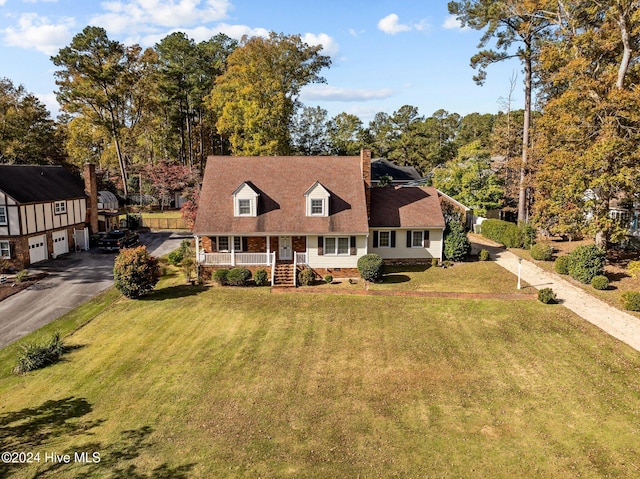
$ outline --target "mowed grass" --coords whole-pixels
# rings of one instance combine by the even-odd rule
[[[200,288],[181,285],[183,279],[176,276],[164,280],[148,299],[135,301],[109,296],[113,304],[87,310],[93,319],[68,339],[77,347],[62,363],[17,378],[8,374],[12,359],[4,350],[0,356],[0,441],[3,451],[41,452],[40,463],[25,465],[0,464],[0,477],[203,477],[434,477],[497,478],[638,477],[640,466],[640,355],[560,307],[529,301],[460,300],[308,294],[272,294],[265,288]],[[44,453],[100,452],[100,463],[46,463]]]

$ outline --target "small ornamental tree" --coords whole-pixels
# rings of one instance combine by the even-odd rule
[[[135,299],[143,296],[153,290],[160,277],[160,271],[157,259],[149,254],[144,245],[139,247],[126,249],[122,250],[115,260],[114,269],[114,283],[117,289],[124,295],[130,298]]]
[[[373,282],[382,280],[384,272],[384,262],[380,256],[376,254],[367,254],[358,259],[357,266],[360,274],[363,279],[367,281]]]
[[[595,245],[581,245],[569,254],[569,259],[568,272],[573,278],[585,284],[589,284],[594,277],[603,273],[606,259],[606,252],[602,249]]]

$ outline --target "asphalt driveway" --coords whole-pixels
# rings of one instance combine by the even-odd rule
[[[0,302],[0,348],[5,346],[54,320],[95,296],[113,284],[113,264],[116,253],[103,253],[96,250],[85,252],[68,254],[51,261],[36,264],[29,268],[31,273],[46,272],[48,276],[36,284]],[[154,256],[161,256],[177,248],[183,239],[192,237],[189,233],[177,233],[169,231],[143,232],[140,236],[141,243],[145,245]]]

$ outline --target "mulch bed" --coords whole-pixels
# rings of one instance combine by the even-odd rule
[[[1,301],[35,284],[47,276],[47,273],[40,273],[38,274],[30,275],[26,277],[26,279],[18,283],[14,282],[13,279],[7,280],[7,282],[0,285],[0,301]]]

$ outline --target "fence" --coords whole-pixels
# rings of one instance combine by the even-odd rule
[[[147,227],[151,229],[189,229],[186,224],[186,221],[182,218],[150,218],[143,215],[142,218],[142,226]]]

